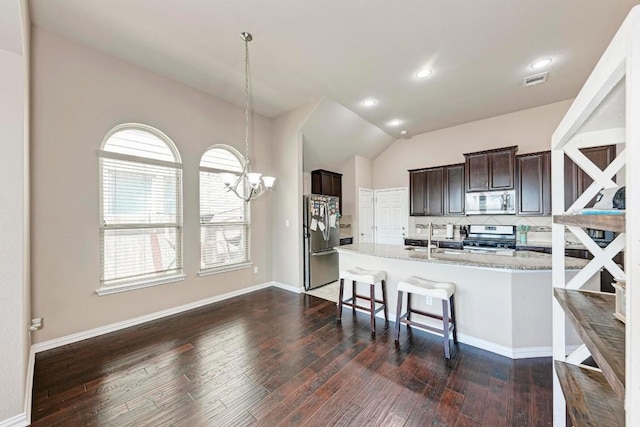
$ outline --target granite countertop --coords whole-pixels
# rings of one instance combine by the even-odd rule
[[[432,236],[431,240],[434,241],[439,241],[456,242],[462,243],[464,239],[448,239],[444,237],[440,236]],[[419,234],[421,235],[410,235],[403,238],[407,239],[428,241],[428,237],[423,234]]]
[[[471,267],[479,267],[518,270],[552,270],[552,257],[548,254],[525,251],[514,251],[513,256],[471,253],[466,251],[447,249],[433,249],[430,259],[425,247],[419,251],[412,247],[407,247],[400,245],[395,245],[364,243],[335,247],[338,252],[354,253],[393,259],[406,260],[431,263],[450,264]],[[590,261],[571,257],[565,257],[565,269],[570,270],[582,269]]]

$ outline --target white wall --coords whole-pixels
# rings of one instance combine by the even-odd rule
[[[359,230],[359,188],[373,189],[373,161],[364,157],[355,155],[354,159],[355,177],[354,181],[355,193],[355,202],[352,228],[355,243],[359,242],[360,231]]]
[[[272,276],[271,237],[273,193],[252,202],[252,260],[260,269],[256,275],[251,268],[198,278],[200,243],[198,193],[198,169],[200,158],[209,146],[216,143],[230,144],[244,153],[244,109],[61,37],[33,27],[32,158],[32,248],[33,316],[44,317],[45,328],[35,334],[35,341],[40,342],[118,322],[270,281]],[[156,127],[168,135],[179,149],[184,165],[184,269],[186,281],[99,297],[95,294],[100,276],[98,149],[106,133],[117,124],[137,122]],[[271,120],[254,114],[252,152],[254,170],[281,178],[272,165]]]
[[[355,210],[357,194],[355,185],[356,175],[356,161],[355,156],[346,161],[338,172],[342,174],[342,199],[341,201],[342,205],[340,210],[342,215],[354,215],[356,214]]]
[[[573,100],[567,100],[552,104],[499,116],[415,136],[409,139],[398,139],[373,161],[373,184],[376,189],[409,186],[409,169],[460,163],[464,162],[464,153],[516,145],[519,147],[517,155],[539,151],[550,150],[551,136]]]
[[[2,152],[0,159],[0,253],[0,362],[0,424],[9,419],[26,421],[25,408],[25,390],[29,340],[27,330],[29,288],[28,283],[28,203],[26,199],[28,192],[28,114],[27,110],[28,88],[28,57],[29,47],[26,2],[15,0],[1,0],[0,5],[4,23],[10,23],[11,28],[3,28],[3,35],[11,32],[13,42],[7,47],[4,39],[0,45],[0,133],[0,145]]]
[[[303,290],[302,238],[302,206],[303,184],[303,159],[302,146],[303,136],[300,132],[301,127],[313,112],[319,103],[318,101],[289,112],[275,119],[273,126],[273,158],[277,159],[275,175],[278,179],[274,192],[272,251],[279,256],[273,257],[273,281]]]

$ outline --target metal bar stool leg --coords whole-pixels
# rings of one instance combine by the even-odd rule
[[[443,334],[445,358],[450,359],[449,333],[449,311],[448,300],[444,299],[442,300],[443,318]]]
[[[412,310],[411,303],[411,299],[412,295],[411,292],[407,292],[407,312],[406,316],[407,320],[411,320],[411,308]],[[410,325],[408,323],[407,325],[407,329],[410,329]]]
[[[402,312],[402,303],[403,293],[402,291],[398,291],[397,308],[396,316],[395,335],[395,342],[397,346],[399,343],[400,329]]]

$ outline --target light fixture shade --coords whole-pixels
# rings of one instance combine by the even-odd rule
[[[262,173],[250,172],[246,174],[246,175],[250,185],[255,188],[260,182],[261,174]]]
[[[237,178],[238,177],[234,174],[232,173],[223,173],[222,172],[221,177],[223,184],[228,186],[236,182]]]
[[[264,176],[263,175],[262,180],[264,184],[267,189],[271,189],[273,186],[275,182],[276,178],[271,176]]]

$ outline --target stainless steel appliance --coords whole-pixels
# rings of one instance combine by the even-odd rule
[[[506,254],[508,251],[509,253],[516,248],[516,226],[512,225],[470,225],[468,229],[468,235],[463,242],[463,249],[475,252],[480,252],[493,253],[500,252]]]
[[[509,190],[509,191],[475,192],[466,193],[465,207],[466,207],[466,215],[484,215],[507,214],[516,214],[516,197],[515,190]]]
[[[339,265],[338,254],[334,248],[340,244],[340,229],[339,222],[340,214],[338,197],[319,195],[309,195],[304,197],[303,231],[304,235],[304,285],[307,290],[315,288],[338,280],[339,272]]]

